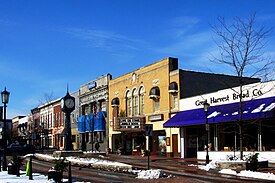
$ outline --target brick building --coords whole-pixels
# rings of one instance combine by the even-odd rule
[[[179,111],[180,107],[179,99],[188,97],[198,95],[215,91],[233,86],[238,86],[238,78],[234,76],[197,72],[182,70],[178,68],[178,59],[174,58],[167,58],[110,80],[109,87],[109,147],[114,152],[120,149],[129,154],[139,153],[140,150],[149,148],[152,153],[158,155],[179,156],[180,148],[180,132],[178,128],[163,128],[163,123]],[[152,136],[145,138],[145,125],[152,125]],[[245,83],[259,82],[259,79],[244,78]]]

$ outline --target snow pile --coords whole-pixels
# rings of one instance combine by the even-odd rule
[[[239,176],[253,178],[255,178],[269,180],[275,180],[275,175],[272,173],[265,173],[249,171],[244,170],[239,173],[236,172],[236,171],[229,169],[224,169],[220,171],[219,172],[219,173],[226,174],[234,175]]]
[[[124,163],[116,162],[111,161],[107,160],[92,158],[84,158],[72,157],[73,156],[65,158],[73,164],[71,165],[77,165],[84,166],[82,165],[88,166],[99,169],[105,169],[115,171],[127,171],[132,170],[132,166]]]
[[[205,166],[203,165],[199,165],[198,168],[203,170],[208,171],[211,169],[215,169],[217,167],[216,164],[218,161],[219,160],[212,160],[210,163]]]
[[[247,171],[242,171],[238,174],[237,175],[237,176],[241,176],[255,178],[259,178],[269,180],[275,180],[275,175],[272,173],[263,173],[259,172]]]
[[[253,178],[269,180],[275,180],[275,175],[272,173],[266,173],[258,172],[248,171],[244,170],[239,173],[236,172],[236,171],[229,169],[223,169],[219,171],[219,173],[224,174],[234,175],[239,176]],[[218,160],[212,160],[210,163],[204,166],[205,165],[199,165],[198,168],[202,170],[209,171],[211,169],[216,169],[217,166],[216,166],[218,162],[221,162]]]
[[[100,159],[94,158],[82,158],[70,156],[71,157],[66,157],[66,160],[71,162],[72,165],[84,166],[88,167],[92,167],[98,169],[108,170],[113,171],[128,171],[132,170],[132,165],[130,165],[123,163],[115,162],[107,160]],[[36,158],[45,161],[51,161],[59,158],[56,158],[51,155],[43,154],[38,154],[38,153],[34,155],[35,157]]]
[[[223,169],[218,172],[224,174],[237,175],[237,172],[233,170],[229,169]]]
[[[163,171],[159,169],[152,169],[148,170],[144,170],[139,172],[137,177],[135,178],[140,179],[157,179],[163,177]]]

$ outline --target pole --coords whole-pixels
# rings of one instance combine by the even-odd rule
[[[2,159],[1,154],[0,152],[0,172],[2,171],[1,168],[2,170],[1,165]]]
[[[67,150],[73,150],[71,135],[71,131],[70,120],[70,113],[68,112],[66,113],[65,126],[66,133],[65,136],[65,145],[64,149]]]
[[[4,127],[3,132],[3,171],[7,171],[7,161],[6,157],[7,145],[6,128],[7,130],[6,121],[6,103],[4,103],[4,122],[3,129]]]
[[[16,176],[19,177],[20,177],[20,169],[21,163],[21,159],[18,155],[17,157],[17,161],[16,170]]]
[[[32,157],[31,155],[29,162],[30,160],[29,169],[30,173],[29,174],[29,180],[33,180],[32,169]]]
[[[69,165],[68,170],[68,183],[72,183],[72,178],[71,167],[71,163],[69,160],[68,165]]]
[[[149,148],[147,152],[148,154],[147,153],[148,158],[148,171],[150,168],[150,152]]]
[[[207,141],[206,148],[206,164],[209,164],[209,154],[208,150],[209,138],[209,127],[207,115],[207,111],[206,114],[206,133],[207,131],[206,138],[206,143]]]

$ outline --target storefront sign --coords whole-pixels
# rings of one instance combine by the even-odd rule
[[[217,104],[231,101],[235,101],[240,99],[240,95],[235,93],[232,93],[230,96],[229,94],[221,97],[212,97],[208,99],[208,102],[210,102],[210,104]],[[243,91],[242,96],[243,99],[254,97],[258,97],[263,95],[263,92],[259,89],[255,89],[251,90],[247,90]],[[195,103],[196,107],[197,106],[203,105],[203,102],[205,101],[197,100]]]
[[[238,102],[240,102],[239,101],[241,97],[243,101],[246,101],[270,97],[275,95],[274,84],[275,84],[274,80],[269,82],[259,83],[255,83],[247,85],[243,85],[242,90],[242,94],[240,97],[240,87],[236,87],[217,91],[212,93],[192,97],[180,100],[181,111],[183,110],[187,110],[199,108],[203,107],[203,104],[205,100],[212,106],[227,104]]]
[[[121,119],[120,120],[120,128],[128,129],[135,128],[140,128],[140,118],[123,118]]]
[[[153,115],[148,117],[148,120],[151,121],[159,121],[163,120],[163,114],[159,114],[157,115]]]

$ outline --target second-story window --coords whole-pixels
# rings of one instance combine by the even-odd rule
[[[156,112],[160,110],[160,99],[158,98],[154,98],[153,101],[153,106],[154,112]]]
[[[161,111],[160,110],[160,91],[159,87],[156,86],[156,87],[151,88],[149,95],[150,99],[152,99],[153,103],[153,112]]]
[[[138,94],[136,89],[134,89],[133,92],[133,98],[132,96],[133,100],[133,116],[137,116],[138,114],[138,104],[139,106],[138,99]]]
[[[141,87],[139,91],[139,114],[142,115],[144,114],[144,101],[145,91],[144,87]]]
[[[173,110],[178,109],[178,93],[171,93],[171,109],[175,109]]]
[[[126,112],[128,117],[132,116],[132,100],[130,92],[129,91],[126,93],[126,97],[127,111]]]

